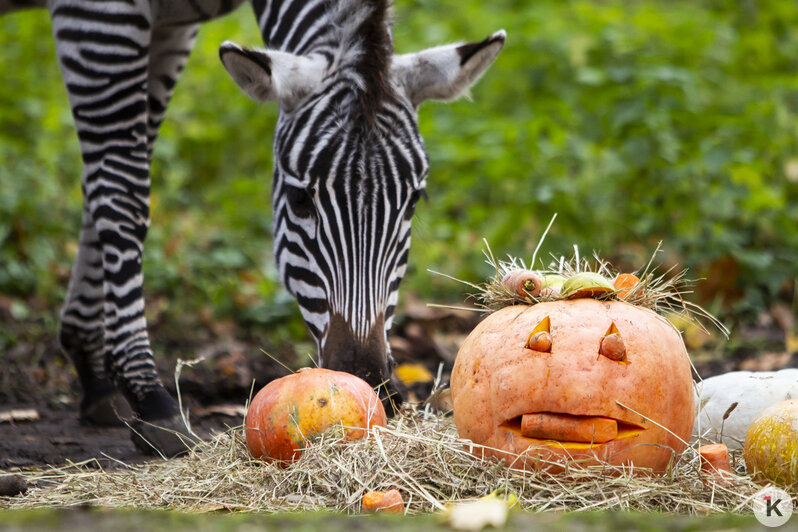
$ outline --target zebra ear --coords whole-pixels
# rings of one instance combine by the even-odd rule
[[[289,107],[317,88],[324,75],[325,66],[322,61],[284,52],[247,49],[227,40],[220,46],[219,53],[222,63],[234,81],[249,97],[258,102],[277,101]]]
[[[495,59],[503,47],[506,37],[505,30],[500,30],[482,41],[473,43],[444,45],[416,53],[394,56],[392,66],[393,77],[405,90],[412,103],[417,106],[427,99],[448,101],[453,100],[464,94],[479,78]]]

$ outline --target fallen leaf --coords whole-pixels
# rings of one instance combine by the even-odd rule
[[[21,422],[27,422],[38,421],[40,418],[38,411],[34,409],[14,409],[0,412],[0,423],[6,422],[10,423]]]
[[[507,522],[508,510],[517,503],[517,497],[512,493],[503,494],[497,490],[475,501],[456,503],[447,507],[445,511],[441,514],[443,522],[448,523],[452,528],[457,530],[478,531],[489,525],[499,529]]]
[[[223,415],[233,417],[245,417],[247,412],[246,406],[238,404],[219,404],[217,405],[211,405],[207,407],[201,407],[194,410],[195,415],[202,417],[204,416],[219,415]]]

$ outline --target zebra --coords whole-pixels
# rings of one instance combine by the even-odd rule
[[[274,161],[272,190],[274,254],[283,284],[296,300],[317,346],[320,366],[354,373],[389,395],[393,362],[387,340],[397,302],[399,285],[407,266],[412,218],[419,198],[424,198],[429,162],[418,128],[417,107],[427,99],[451,101],[466,92],[492,63],[506,42],[501,30],[481,41],[444,45],[409,54],[394,54],[390,0],[250,0],[266,49],[252,49],[227,41],[218,48],[222,65],[247,96],[259,102],[278,101],[280,111],[273,142]],[[188,433],[177,404],[159,380],[148,335],[142,291],[143,245],[150,222],[150,161],[155,140],[173,90],[194,43],[201,22],[229,13],[244,0],[0,0],[0,13],[27,7],[49,8],[57,54],[80,143],[83,162],[82,188],[84,208],[78,249],[61,317],[58,341],[75,366],[82,389],[80,417],[85,424],[111,424],[127,418],[133,440],[141,451],[171,456],[185,452]],[[125,401],[114,400],[119,391]]]

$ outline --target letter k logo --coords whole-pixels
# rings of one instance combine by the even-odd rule
[[[751,500],[753,508],[753,512],[759,522],[768,527],[778,527],[788,522],[793,512],[793,501],[791,495],[782,489],[773,486],[769,486],[757,492]]]
[[[781,498],[777,499],[773,502],[771,496],[765,496],[764,498],[766,505],[766,514],[769,518],[774,512],[777,516],[782,517],[783,515],[778,507],[782,500]]]

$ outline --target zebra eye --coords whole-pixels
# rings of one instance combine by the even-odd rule
[[[406,221],[411,219],[414,214],[418,202],[421,197],[426,198],[426,193],[423,189],[421,190],[414,190],[411,194],[406,211],[405,210],[404,218]]]
[[[307,190],[300,188],[288,186],[286,193],[288,204],[295,215],[301,218],[310,218],[314,213],[313,201]]]

